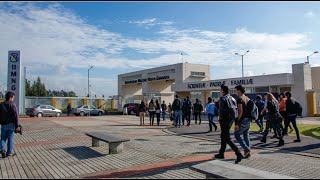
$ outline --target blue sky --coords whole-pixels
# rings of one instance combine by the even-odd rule
[[[305,62],[306,56],[319,49],[320,33],[320,2],[314,2],[22,2],[11,3],[5,2],[0,2],[0,27],[6,27],[0,29],[0,63],[5,65],[0,67],[0,89],[6,81],[6,63],[8,50],[17,49],[21,50],[23,61],[23,66],[27,66],[27,78],[33,81],[39,74],[49,89],[59,89],[74,90],[80,95],[84,95],[87,87],[87,70],[90,65],[96,66],[91,72],[92,86],[92,94],[109,96],[117,94],[117,74],[181,62],[181,51],[185,54],[184,59],[191,63],[211,64],[211,79],[241,77],[241,57],[233,55],[235,52],[244,53],[249,48],[250,52],[245,57],[245,75],[255,75],[291,72],[291,64]],[[312,66],[320,65],[320,55],[315,55],[310,58]]]

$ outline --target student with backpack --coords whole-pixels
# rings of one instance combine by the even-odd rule
[[[245,91],[245,88],[241,85],[239,85],[235,87],[237,96],[238,96],[237,102],[238,112],[238,117],[237,119],[236,117],[234,131],[235,129],[235,137],[240,145],[244,150],[244,157],[249,159],[250,155],[250,147],[251,149],[250,142],[249,133],[250,131],[251,121],[254,117],[251,117],[252,109],[254,108],[255,104],[255,103],[246,96],[244,95]],[[258,110],[256,113],[256,118],[258,115]],[[243,140],[241,136],[241,135],[243,135]]]
[[[166,112],[167,108],[167,104],[166,106],[165,101],[163,101],[162,105],[161,103],[161,108],[163,121],[165,121]]]
[[[201,125],[201,112],[203,111],[203,107],[199,100],[200,99],[196,99],[196,103],[193,105],[195,120],[195,124],[197,124],[198,116],[199,118],[199,125]],[[211,101],[212,103],[212,98]]]
[[[154,119],[156,110],[155,108],[155,105],[153,99],[151,99],[151,100],[148,107],[149,111],[150,123],[150,127],[152,125],[153,127],[154,123]]]
[[[219,102],[219,121],[221,129],[221,149],[220,147],[219,153],[214,156],[217,159],[224,159],[224,155],[226,148],[227,143],[235,153],[237,157],[237,158],[235,162],[237,165],[244,157],[241,153],[238,148],[233,142],[230,137],[230,129],[233,123],[237,117],[238,116],[237,105],[236,101],[233,97],[229,95],[229,90],[228,86],[224,85],[221,85],[220,95],[221,95]]]
[[[140,122],[140,126],[145,125],[144,120],[146,112],[146,107],[144,101],[141,101],[141,104],[139,106],[139,110]]]
[[[176,97],[172,104],[172,109],[174,112],[175,119],[175,123],[174,124],[177,129],[178,125],[180,129],[181,128],[182,118],[182,112],[183,102],[180,100],[178,95],[174,96]]]
[[[287,91],[289,92],[285,92],[285,96],[287,97],[287,100],[285,104],[286,106],[286,112],[288,120],[285,125],[284,131],[287,132],[290,121],[292,123],[293,127],[295,130],[297,138],[294,142],[301,142],[301,141],[298,128],[297,127],[296,120],[297,114],[301,113],[302,112],[302,108],[300,104],[293,98],[291,92]]]
[[[189,96],[187,96],[186,99],[184,109],[185,107],[185,115],[184,113],[187,122],[187,126],[190,127],[191,127],[191,118],[192,104],[191,99],[190,101]]]
[[[279,110],[282,117],[283,117],[282,121],[284,122],[283,130],[283,134],[286,135],[288,134],[287,130],[286,132],[284,127],[288,120],[286,112],[286,108],[285,104],[287,100],[287,99],[284,93],[280,93],[280,96],[279,101],[280,99]],[[290,126],[290,122],[289,124],[290,129],[289,133],[293,132],[293,129],[291,125]],[[282,125],[282,122],[281,123]]]
[[[259,115],[257,120],[255,121],[257,125],[258,125],[260,129],[259,132],[262,133],[264,128],[264,116],[266,115],[262,114],[261,113],[265,107],[265,102],[262,100],[262,96],[261,95],[257,95],[256,97],[256,101],[255,103],[258,108],[258,111]]]
[[[1,152],[2,158],[15,155],[12,151],[13,151],[14,145],[14,136],[15,132],[21,132],[21,126],[19,122],[16,104],[15,106],[14,101],[15,94],[14,93],[10,91],[6,93],[5,98],[6,100],[2,103],[0,105],[0,114],[1,134]],[[7,152],[5,148],[6,146],[6,141],[7,143]]]
[[[217,129],[217,127],[213,120],[213,119],[215,115],[215,103],[214,105],[213,101],[211,97],[208,97],[208,102],[206,106],[206,114],[208,115],[209,125],[209,132],[212,132],[212,126],[216,127],[215,128],[215,132]],[[201,124],[200,122],[199,124]]]
[[[156,108],[155,106],[156,110],[156,115],[157,121],[157,125],[160,126],[160,120],[161,108],[160,104],[158,100],[156,100]]]
[[[267,104],[266,108],[268,111],[268,122],[262,139],[261,142],[266,143],[267,140],[266,139],[270,130],[271,126],[274,128],[276,136],[277,134],[279,141],[279,142],[277,146],[283,146],[284,144],[283,136],[282,132],[281,119],[282,118],[279,112],[278,106],[278,102],[274,96],[270,93],[268,93],[267,96]],[[263,111],[260,113],[263,114]]]

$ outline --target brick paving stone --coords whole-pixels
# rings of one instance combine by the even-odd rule
[[[22,122],[25,131],[23,135],[18,135],[15,137],[16,145],[15,149],[17,156],[7,159],[0,159],[0,178],[46,178],[50,179],[67,178],[80,178],[94,176],[105,176],[112,173],[115,178],[120,177],[158,179],[168,178],[171,179],[181,178],[194,179],[204,179],[205,175],[189,169],[192,164],[203,161],[210,160],[212,155],[220,148],[220,143],[172,135],[163,132],[164,126],[159,127],[139,126],[139,118],[134,116],[103,116],[101,117],[82,117],[44,118],[28,118]],[[278,151],[272,152],[269,150],[255,153],[250,160],[243,161],[241,164],[246,166],[278,173],[282,174],[285,170],[287,175],[296,177],[309,178],[319,177],[319,159],[303,157]],[[131,141],[124,143],[124,152],[120,154],[108,155],[108,146],[105,142],[99,147],[91,147],[91,140],[83,133],[88,131],[107,132],[121,135],[126,137],[130,137]],[[226,159],[234,162],[235,157],[233,153],[225,153],[231,156]],[[272,162],[272,157],[277,159],[277,166],[271,166]],[[169,121],[164,122],[162,120],[160,124],[171,125]],[[305,171],[302,167],[309,169]],[[95,123],[102,124],[97,126]],[[91,122],[90,126],[86,125]]]

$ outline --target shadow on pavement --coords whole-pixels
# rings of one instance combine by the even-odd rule
[[[84,146],[77,146],[79,147],[74,147],[64,148],[62,149],[71,155],[79,160],[86,160],[88,159],[102,157],[106,155],[104,154],[102,154],[88,147]]]

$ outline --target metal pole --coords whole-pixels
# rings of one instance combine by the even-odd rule
[[[307,63],[305,64],[309,64],[309,56],[307,56]]]
[[[88,95],[87,95],[89,98],[89,70],[91,69],[88,69]]]
[[[242,79],[244,76],[244,71],[243,60],[243,56],[245,55],[242,55]]]

